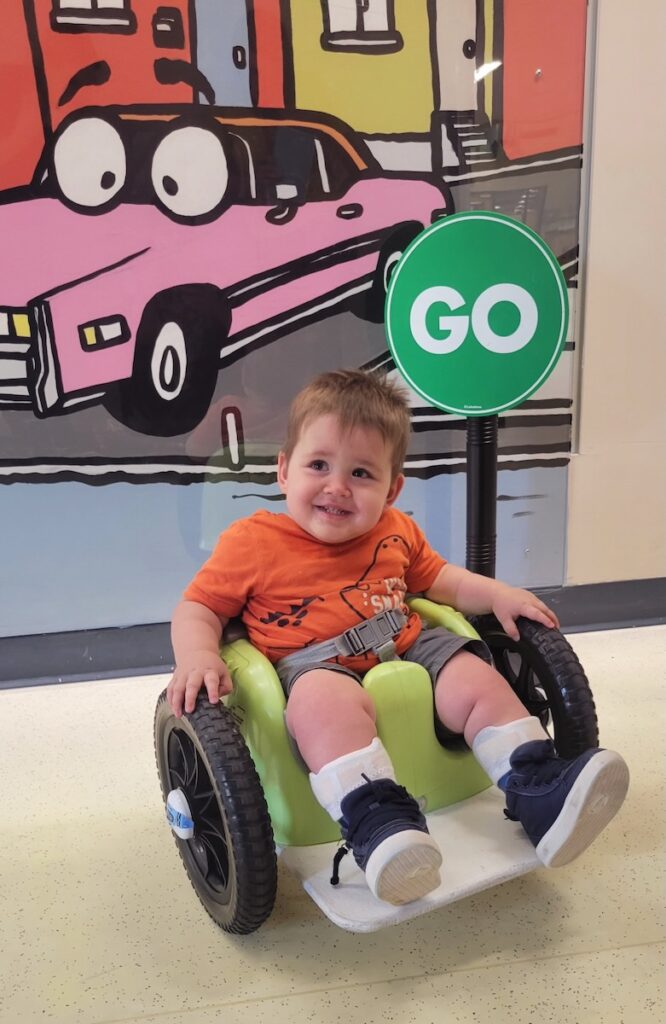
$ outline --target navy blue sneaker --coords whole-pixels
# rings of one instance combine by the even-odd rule
[[[523,744],[516,749],[510,758],[511,770],[498,783],[506,794],[506,817],[521,823],[544,865],[554,867],[564,865],[582,853],[613,818],[624,801],[629,781],[628,767],[620,755],[611,751],[593,748],[573,760],[565,760],[557,757],[552,741],[538,740]]]
[[[398,906],[419,899],[440,885],[439,869],[442,859],[440,850],[429,834],[425,818],[416,800],[401,786],[389,779],[369,781],[342,799],[340,825],[347,849],[351,849],[357,864],[365,873],[368,886],[378,899]],[[337,883],[337,867],[342,851],[336,857],[333,884]]]

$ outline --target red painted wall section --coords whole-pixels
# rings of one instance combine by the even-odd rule
[[[2,159],[0,163],[0,191],[22,185],[30,181],[43,146],[44,138],[31,51],[22,4],[12,0],[11,4],[2,4],[2,33],[0,37],[0,134],[2,149]]]
[[[132,6],[137,22],[136,32],[126,35],[101,31],[72,32],[54,31],[50,22],[53,0],[33,0],[40,44],[42,49],[53,128],[72,110],[88,105],[191,102],[193,89],[185,84],[163,85],[157,82],[154,72],[154,60],[161,57],[190,61],[191,57],[188,0],[169,0],[168,6],[178,8],[182,15],[185,34],[185,48],[157,48],[153,41],[152,19],[158,7],[164,6],[164,0],[133,0]],[[99,86],[88,86],[81,89],[71,101],[61,106],[58,102],[73,74],[83,67],[100,60],[107,61],[111,69],[110,81]]]
[[[582,145],[582,130],[587,7],[586,0],[504,0],[503,98],[503,146],[507,156],[512,160],[527,156]]]
[[[254,0],[254,21],[256,44],[257,88],[257,106],[262,107],[285,107],[284,85],[284,68],[281,11],[281,0]]]

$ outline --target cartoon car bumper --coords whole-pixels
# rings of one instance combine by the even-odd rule
[[[45,416],[62,409],[93,400],[104,394],[104,386],[75,388],[71,391],[67,386],[63,386],[62,371],[53,341],[51,306],[49,302],[37,300],[26,308],[0,308],[0,408],[30,406],[37,415]],[[82,353],[94,352],[125,344],[132,336],[126,319],[119,314],[75,325]]]

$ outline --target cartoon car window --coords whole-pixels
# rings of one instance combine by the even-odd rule
[[[321,189],[317,187],[318,183],[313,171],[316,167],[316,159],[312,134],[300,128],[286,127],[277,129],[273,134],[273,168],[277,178],[275,182],[276,189],[288,185],[294,187],[296,203],[320,198]]]
[[[317,140],[322,152],[330,183],[331,193],[339,199],[358,179],[359,175],[356,166],[338,143],[328,135],[320,135]]]
[[[297,203],[312,202],[342,196],[358,178],[357,170],[335,142],[311,129],[292,126],[269,126],[257,128],[243,126],[235,135],[238,142],[244,142],[251,152],[251,196],[264,205],[284,201]],[[248,180],[247,167],[237,177]]]
[[[241,171],[241,178],[246,178],[251,199],[256,199],[257,195],[256,176],[251,148],[248,141],[235,133],[229,133],[230,139],[237,140],[240,148],[238,162],[243,164]]]
[[[207,215],[219,208],[225,196],[229,179],[229,169],[226,155],[220,138],[208,129],[191,125],[173,130],[158,145],[152,160],[151,177],[156,196],[168,212],[178,217],[195,218]]]
[[[127,161],[125,148],[118,130],[107,121],[96,117],[85,117],[69,124],[55,142],[53,164],[58,187],[66,200],[78,207],[100,210],[115,199],[125,183],[127,174]]]
[[[326,194],[330,193],[331,189],[330,181],[326,165],[323,147],[320,138],[315,138],[314,142],[317,161],[317,165],[322,187],[322,191]]]

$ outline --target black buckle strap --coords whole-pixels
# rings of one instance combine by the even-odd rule
[[[349,628],[338,638],[339,646],[341,653],[347,656],[355,656],[371,651],[377,655],[381,661],[390,660],[395,657],[395,650],[394,637],[401,631],[407,620],[402,612],[389,609],[355,626]],[[348,649],[343,649],[346,643]]]

